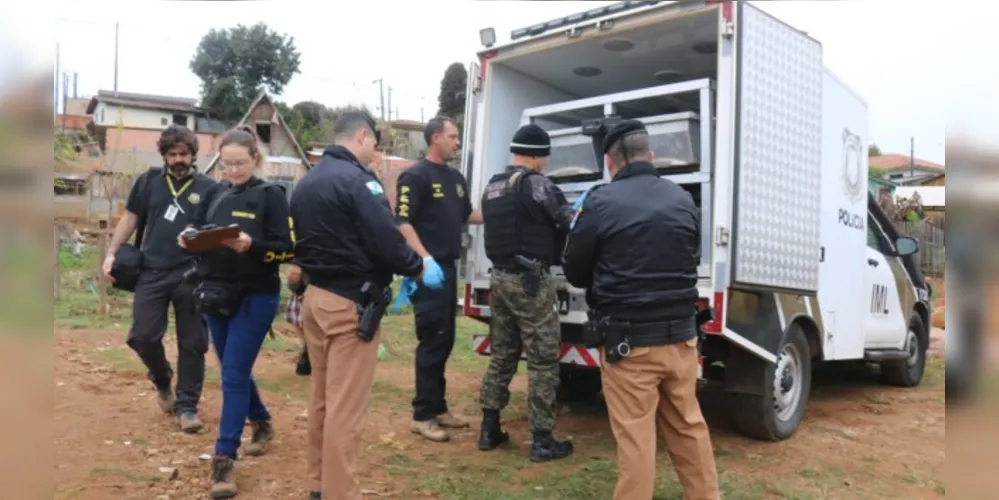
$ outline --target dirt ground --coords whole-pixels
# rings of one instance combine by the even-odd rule
[[[789,499],[936,498],[944,495],[944,401],[942,331],[934,331],[934,351],[923,386],[911,390],[883,386],[866,370],[849,370],[818,374],[806,423],[792,439],[779,443],[761,443],[738,436],[725,419],[726,409],[705,405],[712,429],[723,495],[727,499],[785,498]],[[409,433],[409,406],[412,390],[412,321],[410,316],[386,317],[385,329],[392,334],[392,356],[379,364],[371,410],[366,425],[360,472],[368,498],[431,499],[609,499],[615,478],[614,445],[601,403],[560,408],[557,433],[573,438],[578,453],[561,463],[536,465],[525,459],[528,451],[523,376],[515,378],[513,403],[503,416],[516,445],[487,454],[476,451],[477,391],[486,360],[472,353],[467,338],[478,326],[464,319],[448,376],[449,397],[456,411],[473,421],[472,429],[457,434],[449,444],[427,443]],[[212,452],[221,400],[216,364],[212,357],[201,412],[207,428],[199,435],[184,435],[156,408],[154,393],[134,355],[125,346],[123,330],[81,327],[55,330],[55,471],[57,499],[208,499],[208,462],[203,458]],[[268,456],[242,458],[237,464],[236,477],[241,499],[305,498],[305,392],[307,380],[292,373],[297,341],[279,336],[269,340],[255,371],[279,434]],[[656,499],[681,499],[682,494],[664,452],[661,456]]]

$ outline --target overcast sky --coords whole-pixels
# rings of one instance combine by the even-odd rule
[[[401,118],[417,120],[435,113],[440,79],[450,62],[470,62],[479,48],[478,29],[494,25],[502,42],[513,29],[612,2],[533,2],[528,9],[526,2],[437,0],[432,2],[301,2],[289,0],[278,2],[159,2],[135,0],[126,2],[79,1],[7,3],[0,10],[19,15],[0,15],[0,37],[18,42],[1,46],[18,47],[17,55],[37,66],[53,59],[56,41],[61,42],[62,71],[79,74],[79,94],[88,95],[113,86],[115,20],[120,20],[119,91],[198,97],[199,82],[187,67],[201,36],[210,29],[264,21],[273,29],[293,35],[302,55],[301,74],[296,75],[280,98],[291,103],[313,99],[328,105],[365,103],[374,110],[379,100],[378,77],[392,88],[392,112],[397,106]],[[756,2],[765,10],[823,42],[825,64],[867,98],[870,108],[871,139],[886,152],[908,153],[910,135],[915,137],[916,156],[943,163],[948,107],[952,128],[962,122],[969,131],[994,131],[999,109],[991,86],[999,82],[999,64],[986,64],[982,54],[999,54],[999,36],[991,35],[999,9],[997,2],[949,1],[941,13],[942,3],[897,0]],[[36,18],[44,11],[56,19],[46,26],[16,20]],[[966,78],[973,71],[978,78]]]

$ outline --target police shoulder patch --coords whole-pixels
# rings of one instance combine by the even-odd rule
[[[369,191],[374,195],[381,195],[385,193],[380,183],[376,180],[371,180],[365,184]]]
[[[190,204],[195,205],[199,203],[201,199],[200,195],[195,192],[189,193],[188,200]]]

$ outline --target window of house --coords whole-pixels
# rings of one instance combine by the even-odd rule
[[[262,144],[270,144],[271,140],[271,124],[264,122],[259,122],[255,124],[256,133],[259,139]]]
[[[164,117],[162,118],[161,119],[161,125],[163,126],[167,126],[168,124],[168,119]]]
[[[172,118],[173,124],[184,126],[186,127],[188,124],[188,119],[187,115],[183,114],[174,114]]]
[[[890,180],[891,179],[900,179],[904,177],[904,174],[902,173],[893,173],[889,175]]]
[[[102,108],[100,111],[99,116],[99,121],[102,125],[105,121],[105,109]]]

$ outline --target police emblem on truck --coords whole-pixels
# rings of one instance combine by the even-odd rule
[[[862,145],[860,136],[853,133],[848,129],[843,129],[842,136],[843,143],[841,179],[844,192],[850,203],[858,202],[864,191],[863,164]],[[838,219],[841,224],[861,231],[865,230],[865,220],[863,215],[855,213],[841,207],[838,211]]]

